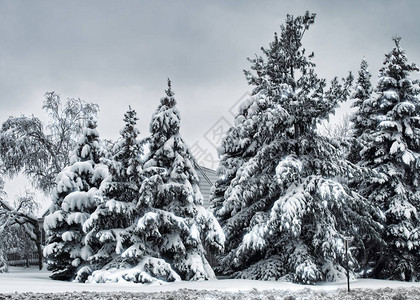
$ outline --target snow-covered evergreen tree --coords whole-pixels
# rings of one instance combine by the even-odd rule
[[[365,58],[363,59],[360,65],[360,69],[358,75],[354,92],[351,97],[354,101],[351,106],[358,109],[351,117],[351,120],[353,124],[351,132],[351,137],[350,142],[346,141],[351,145],[346,145],[349,150],[347,155],[349,160],[354,163],[358,163],[360,160],[360,152],[362,148],[362,142],[359,138],[364,131],[369,130],[371,131],[375,129],[376,122],[369,117],[370,109],[362,104],[365,102],[363,101],[371,97],[373,90],[371,82],[371,75],[368,69],[368,64]]]
[[[371,96],[373,90],[371,82],[371,75],[368,69],[368,64],[366,60],[367,59],[363,59],[360,65],[360,69],[358,73],[355,90],[351,98],[354,99],[352,106],[358,108],[352,118],[354,132],[355,136],[360,136],[366,129],[372,130],[376,124],[369,118],[369,114],[363,109],[363,102]]]
[[[216,183],[212,196],[213,210],[226,234],[226,255],[220,257],[219,272],[236,277],[269,280],[276,280],[286,275],[301,283],[310,283],[324,279],[334,280],[345,276],[345,264],[344,237],[348,235],[354,237],[355,246],[363,245],[364,234],[370,234],[373,239],[380,239],[377,229],[378,225],[370,218],[375,211],[363,198],[348,188],[346,179],[355,176],[365,176],[369,172],[344,160],[337,145],[327,138],[316,134],[316,124],[333,113],[339,102],[346,100],[352,79],[350,75],[342,86],[335,78],[327,91],[325,80],[317,78],[312,61],[313,54],[306,56],[301,42],[304,34],[314,22],[315,15],[308,12],[303,16],[295,17],[288,15],[280,34],[275,36],[268,49],[262,49],[264,56],[251,59],[252,71],[245,71],[248,82],[255,87],[251,97],[240,108],[235,120],[235,126],[229,130],[219,150],[221,159],[218,171],[220,178]],[[350,263],[355,266],[354,256],[350,254]]]
[[[106,179],[107,183],[103,193],[103,200],[85,223],[83,228],[87,234],[86,241],[89,244],[98,242],[101,248],[89,258],[91,262],[93,270],[97,269],[101,269],[107,265],[114,267],[118,267],[121,260],[120,256],[129,246],[136,215],[136,205],[142,180],[142,163],[141,159],[143,154],[142,143],[138,139],[139,132],[136,126],[137,118],[135,110],[130,108],[124,115],[125,126],[120,133],[121,135],[115,144],[112,150],[113,156],[109,159],[104,159],[104,163],[109,166],[110,177]]]
[[[216,250],[223,249],[224,235],[215,217],[202,206],[202,196],[198,187],[198,177],[194,168],[194,160],[188,147],[179,133],[180,123],[180,116],[172,90],[168,79],[168,88],[152,118],[150,129],[149,152],[146,156],[143,168],[144,179],[140,189],[136,212],[139,217],[134,224],[134,231],[131,240],[131,246],[121,254],[122,260],[119,267],[110,266],[104,270],[93,272],[90,281],[99,282],[125,280],[137,282],[153,282],[187,280],[200,280],[214,278],[214,273],[205,256],[205,244]]]
[[[419,81],[410,79],[410,73],[419,71],[418,66],[409,63],[404,50],[400,46],[400,38],[394,38],[395,46],[391,52],[387,54],[379,78],[375,95],[365,100],[359,109],[368,119],[373,121],[374,129],[366,128],[359,136],[363,144],[363,148],[360,153],[361,157],[361,165],[370,167],[383,175],[382,180],[373,179],[361,185],[361,193],[367,197],[383,211],[386,216],[384,238],[388,247],[379,250],[376,256],[374,277],[408,280],[420,280],[420,224],[419,220],[420,198],[419,186],[420,166],[420,122]]]
[[[102,146],[96,127],[96,120],[90,119],[87,124],[79,141],[70,158],[70,165],[63,170],[57,177],[57,185],[53,193],[53,203],[49,214],[45,219],[44,228],[47,234],[47,244],[44,249],[44,255],[47,259],[48,269],[54,272],[50,278],[62,280],[73,280],[79,272],[84,273],[89,264],[87,260],[96,250],[97,245],[85,244],[85,234],[82,228],[84,223],[95,210],[101,199],[102,181],[109,176],[107,167],[100,163],[100,158],[105,155],[105,150]]]

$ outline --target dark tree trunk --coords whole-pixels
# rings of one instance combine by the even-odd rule
[[[295,123],[294,126],[294,135],[295,149],[295,153],[298,157],[299,155],[299,148],[298,139],[300,135],[300,128],[299,124]]]

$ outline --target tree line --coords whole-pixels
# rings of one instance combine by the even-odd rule
[[[43,251],[55,279],[102,282],[123,280],[145,282],[210,279],[216,275],[206,259],[206,248],[218,252],[215,273],[237,278],[272,280],[284,279],[306,284],[322,280],[338,280],[346,276],[345,268],[349,264],[354,275],[399,280],[418,280],[420,266],[419,243],[419,207],[420,129],[419,82],[410,78],[411,74],[420,71],[415,64],[409,62],[399,37],[393,37],[394,47],[385,57],[376,87],[372,85],[367,61],[363,58],[356,80],[351,73],[344,79],[335,78],[329,83],[317,75],[313,61],[314,53],[307,53],[302,44],[303,38],[315,21],[316,15],[307,12],[301,16],[289,15],[268,47],[261,47],[262,53],[249,60],[252,67],[244,72],[249,85],[253,88],[251,95],[240,107],[235,118],[235,124],[224,137],[219,148],[220,164],[217,170],[219,178],[212,189],[210,210],[203,209],[194,158],[179,133],[180,119],[170,81],[166,92],[152,118],[149,137],[139,141],[135,110],[129,109],[124,117],[125,126],[117,143],[105,143],[99,139],[95,118],[86,117],[96,114],[97,106],[80,102],[79,108],[86,107],[86,115],[78,114],[71,133],[82,137],[76,142],[69,142],[58,152],[54,142],[69,134],[63,127],[47,128],[52,133],[44,136],[35,132],[43,126],[31,118],[13,118],[4,123],[0,135],[0,154],[9,175],[23,170],[36,184],[52,194],[53,206],[45,221],[49,241]],[[330,116],[341,103],[352,99],[356,111],[350,118],[351,130],[340,137],[330,137],[320,134],[319,125]],[[45,109],[58,112],[57,95],[48,93]],[[352,250],[346,253],[343,241],[351,237]],[[66,120],[56,112],[53,117],[67,125]],[[58,153],[57,158],[49,158],[50,153]],[[46,175],[36,171],[41,165]],[[39,158],[28,156],[39,152]]]

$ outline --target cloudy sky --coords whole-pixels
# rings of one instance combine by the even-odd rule
[[[247,60],[269,43],[288,13],[298,15],[308,11],[318,13],[315,23],[303,38],[306,50],[315,52],[315,61],[319,75],[330,79],[334,76],[345,76],[348,71],[357,72],[361,59],[366,56],[374,79],[377,75],[385,54],[393,48],[392,36],[401,35],[401,45],[407,52],[409,59],[420,64],[420,1],[219,1],[51,1],[14,1],[0,0],[0,122],[4,121],[9,115],[33,114],[41,118],[47,118],[41,109],[45,92],[54,90],[64,98],[73,97],[100,104],[99,131],[102,138],[115,139],[123,125],[122,118],[129,105],[136,109],[140,118],[139,128],[143,136],[147,135],[151,116],[165,90],[168,76],[172,81],[182,118],[181,132],[187,142],[214,154],[212,129],[232,123],[231,109],[250,88],[246,84],[242,70],[250,67]]]

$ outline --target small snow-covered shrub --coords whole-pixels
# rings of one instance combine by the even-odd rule
[[[318,269],[316,265],[311,261],[309,260],[305,260],[304,262],[300,264],[296,267],[295,276],[295,281],[300,283],[307,284],[313,284],[318,281],[322,280],[322,274]]]
[[[247,269],[236,272],[233,276],[235,278],[242,279],[263,280],[272,281],[283,280],[288,281],[292,281],[291,277],[285,276],[284,264],[281,260],[280,256],[275,255],[265,260],[261,260],[247,268]]]
[[[151,257],[146,257],[135,267],[131,267],[127,264],[124,266],[105,268],[101,270],[94,271],[87,281],[99,283],[127,281],[137,283],[156,283],[161,284],[164,282],[168,282],[181,281],[180,276],[172,269],[170,265],[163,260]]]

